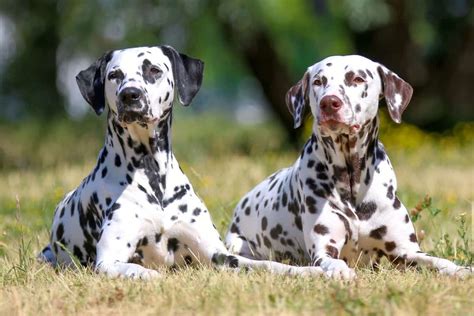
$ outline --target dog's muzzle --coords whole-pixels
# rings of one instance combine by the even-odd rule
[[[118,104],[118,115],[120,120],[126,123],[139,122],[143,122],[147,121],[146,115],[145,98],[144,94],[142,90],[134,87],[127,87],[120,92],[118,96],[119,101]]]
[[[320,102],[320,111],[317,119],[319,127],[325,132],[329,132],[343,134],[352,134],[357,132],[360,128],[360,124],[352,124],[351,122],[344,118],[342,112],[344,105],[343,101],[338,97],[334,95],[327,95],[322,98]]]
[[[131,106],[134,106],[141,103],[141,101],[143,98],[143,94],[142,90],[139,89],[134,87],[127,87],[122,90],[119,94],[119,99],[123,104]]]

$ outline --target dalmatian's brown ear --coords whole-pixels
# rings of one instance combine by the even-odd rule
[[[396,74],[389,70],[384,66],[379,64],[377,70],[380,76],[382,83],[383,96],[384,96],[388,107],[389,113],[393,121],[397,123],[401,123],[401,118],[403,113],[411,99],[413,92],[413,88]]]
[[[290,112],[294,119],[294,128],[300,127],[303,119],[304,112],[305,106],[309,103],[308,94],[308,86],[309,74],[310,73],[306,72],[301,80],[298,81],[295,85],[290,88],[286,94],[286,103]]]
[[[160,46],[163,52],[170,60],[172,65],[173,75],[180,103],[187,107],[190,104],[200,88],[202,83],[204,66],[204,62],[202,61],[177,52],[175,49],[170,46]]]
[[[111,59],[114,51],[108,51],[91,65],[87,69],[80,71],[76,77],[76,81],[80,91],[85,100],[92,106],[97,115],[100,115],[103,111],[105,107],[105,94],[104,89],[106,65]]]

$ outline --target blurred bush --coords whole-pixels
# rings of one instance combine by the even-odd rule
[[[207,110],[212,107],[229,112],[251,100],[270,111],[285,128],[284,136],[293,142],[297,141],[300,130],[294,130],[284,100],[286,90],[301,77],[307,66],[329,55],[358,53],[383,63],[413,85],[415,92],[411,108],[406,114],[405,120],[424,129],[440,132],[454,127],[458,121],[474,121],[471,83],[474,73],[474,31],[472,3],[468,0],[362,0],[358,1],[288,0],[225,1],[221,0],[143,0],[130,2],[113,0],[24,1],[2,0],[0,6],[0,118],[14,121],[27,118],[50,118],[85,114],[87,110],[75,86],[74,74],[107,50],[132,46],[169,44],[184,52],[197,56],[207,62],[204,86],[195,102]]]

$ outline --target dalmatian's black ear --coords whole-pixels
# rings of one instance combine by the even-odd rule
[[[86,69],[79,72],[76,77],[76,81],[80,91],[85,100],[92,106],[97,115],[100,115],[103,111],[105,107],[105,95],[104,88],[106,65],[111,60],[113,51],[107,52]]]
[[[393,121],[397,123],[401,123],[401,118],[403,113],[411,99],[413,92],[413,88],[396,74],[389,70],[384,66],[379,64],[377,70],[380,76],[382,83],[383,96],[384,96],[388,107],[389,113]]]
[[[291,87],[286,94],[286,103],[290,112],[294,119],[294,128],[297,128],[301,125],[304,113],[305,106],[309,103],[308,94],[308,86],[309,74],[310,73],[306,72],[301,80]]]
[[[170,60],[172,65],[173,75],[180,103],[187,107],[190,104],[202,85],[204,64],[201,60],[190,57],[184,54],[178,53],[175,49],[170,46],[160,46],[163,52]]]

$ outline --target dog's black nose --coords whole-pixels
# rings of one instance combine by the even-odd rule
[[[124,89],[120,92],[119,97],[120,101],[126,104],[134,103],[137,102],[142,99],[143,94],[141,90],[137,88],[131,87],[129,87]]]

